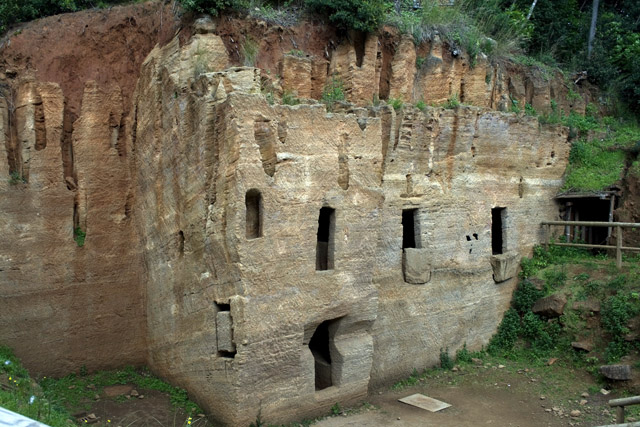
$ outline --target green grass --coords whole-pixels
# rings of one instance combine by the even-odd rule
[[[257,63],[257,58],[259,51],[259,45],[251,36],[247,36],[242,44],[241,48],[243,56],[243,62],[244,66],[251,67],[255,67]]]
[[[37,382],[30,378],[28,371],[24,368],[19,360],[8,347],[0,345],[0,406],[44,423],[52,427],[73,426],[71,413],[90,409],[96,394],[101,394],[104,387],[120,384],[132,384],[139,390],[155,390],[168,394],[173,407],[182,409],[188,414],[197,414],[203,411],[189,399],[185,390],[173,386],[154,376],[145,368],[128,367],[114,371],[99,371],[89,375],[83,366],[80,371],[58,379],[44,377]]]
[[[580,191],[600,191],[616,183],[621,179],[625,164],[625,153],[620,150],[611,149],[609,144],[598,141],[587,142],[582,139],[573,143],[570,156],[570,163],[567,169],[565,182],[562,188],[563,191],[573,190]]]
[[[630,319],[640,313],[640,265],[633,259],[626,265],[622,273],[615,267],[615,263],[600,255],[595,256],[582,249],[559,247],[551,244],[548,250],[536,246],[532,258],[523,258],[522,263],[521,281],[513,295],[512,308],[506,312],[502,322],[487,348],[490,354],[515,360],[527,360],[534,361],[557,357],[571,360],[575,365],[596,373],[597,363],[613,363],[637,347],[625,341],[624,336],[628,333],[627,324]],[[568,299],[564,312],[559,319],[545,319],[530,310],[538,298],[555,293],[565,294]],[[594,350],[600,359],[589,360],[571,347],[571,342],[588,336],[592,337],[595,346]],[[599,301],[602,307],[600,323],[587,328],[587,320],[592,314],[574,303],[588,300]],[[537,289],[533,283],[534,279],[541,286]]]
[[[62,405],[60,401],[44,393],[40,386],[30,378],[29,374],[12,352],[8,347],[0,345],[0,391],[0,406],[15,412],[44,423],[52,427],[74,426],[69,413]]]
[[[121,384],[133,384],[139,389],[160,391],[169,395],[173,406],[183,408],[187,414],[193,414],[203,412],[199,407],[188,399],[187,392],[183,389],[173,386],[154,376],[146,369],[137,369],[131,366],[115,371],[99,371],[91,375],[71,374],[59,379],[43,378],[40,383],[46,394],[55,400],[63,402],[74,410],[80,410],[87,409],[96,394],[100,394],[104,387]]]

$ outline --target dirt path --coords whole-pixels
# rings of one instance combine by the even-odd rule
[[[568,420],[547,412],[541,406],[539,398],[535,399],[525,393],[515,392],[509,389],[489,389],[479,386],[451,386],[420,389],[407,389],[401,392],[389,392],[372,399],[370,402],[381,409],[376,411],[369,411],[346,417],[335,417],[324,420],[314,425],[321,427],[371,426],[515,426],[525,427],[556,426],[568,426]],[[441,411],[433,413],[399,402],[398,399],[414,393],[419,392],[453,405]]]
[[[607,396],[597,393],[587,396],[586,389],[598,387],[585,372],[551,366],[527,371],[518,367],[466,366],[455,372],[443,372],[421,379],[417,384],[398,391],[390,390],[380,392],[370,398],[369,402],[379,409],[363,409],[352,415],[342,415],[322,420],[313,425],[318,427],[379,426],[505,426],[521,427],[590,426],[606,424],[613,421],[613,416],[607,408],[607,402],[615,393]],[[416,393],[420,393],[453,405],[448,408],[434,413],[399,402],[398,399]],[[571,411],[580,411],[579,416],[571,416]]]

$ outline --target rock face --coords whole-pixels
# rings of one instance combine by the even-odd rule
[[[414,367],[437,363],[442,346],[478,348],[489,340],[509,302],[515,279],[495,284],[491,262],[492,246],[506,253],[525,254],[540,237],[531,222],[558,215],[552,197],[560,182],[568,152],[565,130],[558,127],[540,128],[536,120],[469,107],[454,110],[405,108],[397,112],[389,107],[352,109],[350,114],[327,113],[323,105],[269,106],[259,93],[259,78],[252,67],[193,75],[175,43],[154,51],[145,63],[135,98],[137,121],[135,128],[136,211],[143,212],[137,224],[145,249],[149,362],[156,372],[187,388],[208,410],[229,425],[249,424],[260,411],[262,418],[279,422],[328,410],[333,403],[361,400],[370,388],[405,375]]]
[[[437,364],[441,347],[480,349],[495,332],[516,285],[512,260],[527,254],[543,238],[537,223],[558,217],[553,197],[561,183],[569,152],[566,128],[539,125],[538,119],[468,106],[452,109],[435,108],[347,107],[343,113],[328,113],[322,104],[270,105],[261,93],[261,74],[257,68],[233,67],[222,39],[206,30],[181,43],[177,39],[152,51],[145,61],[134,93],[124,96],[119,86],[87,81],[71,140],[73,156],[65,157],[60,143],[64,130],[64,96],[58,84],[24,81],[16,94],[15,112],[0,102],[1,173],[17,172],[18,182],[0,180],[1,231],[11,238],[0,241],[0,292],[3,296],[0,340],[13,346],[28,366],[48,375],[66,373],[84,364],[90,369],[147,362],[156,373],[183,387],[221,424],[247,425],[259,415],[273,424],[326,412],[337,401],[346,405],[364,398],[368,390],[407,375],[415,367]],[[380,94],[383,60],[377,38],[369,37],[338,48],[329,66],[331,75],[342,76],[347,96],[363,105]],[[435,99],[451,96],[438,79],[447,77],[467,100],[485,78],[480,71],[457,75],[461,65],[448,65],[447,52],[434,44],[428,64],[434,71],[415,79]],[[304,80],[317,81],[318,61],[292,57],[286,63],[300,71],[301,79],[285,71],[285,87],[315,96],[318,84],[305,88]],[[392,82],[408,82],[412,75],[395,66]],[[406,40],[400,50],[411,59],[411,43]],[[123,99],[130,96],[133,104],[125,108]]]
[[[84,364],[89,369],[112,366],[143,363],[146,358],[146,330],[144,293],[139,249],[135,243],[135,232],[131,216],[131,196],[128,159],[131,153],[122,135],[122,100],[118,87],[100,88],[94,83],[88,83],[73,138],[74,154],[74,178],[68,182],[64,179],[63,156],[60,143],[63,130],[63,94],[57,84],[26,82],[18,88],[14,120],[17,125],[15,145],[8,144],[10,154],[1,161],[6,171],[9,157],[14,177],[9,184],[6,173],[0,181],[0,230],[5,237],[0,243],[0,293],[3,297],[3,309],[0,318],[0,339],[8,345],[15,346],[17,352],[36,373],[65,374]],[[74,239],[74,232],[80,228],[87,236],[82,248]],[[9,122],[5,109],[2,121]],[[6,135],[6,126],[0,135]]]

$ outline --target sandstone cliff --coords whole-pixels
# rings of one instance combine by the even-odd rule
[[[415,367],[436,364],[441,348],[480,348],[494,333],[514,289],[519,259],[540,241],[538,222],[558,218],[553,196],[561,184],[569,150],[566,128],[540,125],[536,119],[498,111],[507,99],[518,98],[544,110],[561,89],[529,72],[481,61],[472,69],[465,58],[453,58],[440,41],[416,48],[412,41],[386,32],[378,37],[335,39],[331,31],[312,25],[306,32],[251,23],[230,30],[238,21],[223,17],[216,23],[201,21],[191,35],[184,31],[169,41],[159,30],[155,49],[146,40],[140,71],[127,71],[142,60],[139,51],[112,75],[88,74],[80,62],[76,80],[59,68],[28,67],[38,59],[25,54],[30,28],[3,50],[3,63],[15,69],[4,77],[7,88],[0,109],[0,174],[0,200],[4,238],[0,244],[0,291],[5,309],[0,317],[0,340],[14,347],[27,366],[42,374],[63,374],[85,365],[90,369],[144,362],[160,375],[186,388],[214,419],[229,425],[246,425],[258,415],[274,423],[327,411],[334,403],[361,400],[370,389],[404,376]],[[237,43],[258,30],[274,45],[261,44],[256,67],[240,67]],[[351,104],[338,104],[331,113],[315,101],[329,79],[340,79]],[[161,12],[154,4],[116,9],[119,21],[137,34],[146,15]],[[297,106],[270,104],[265,95],[286,90],[309,99]],[[439,105],[455,94],[468,105],[454,109],[410,106],[419,100]],[[399,111],[375,99],[402,98],[407,104]],[[309,56],[285,55],[292,39]],[[415,57],[426,54],[426,62],[417,70]],[[54,27],[56,16],[43,22]]]

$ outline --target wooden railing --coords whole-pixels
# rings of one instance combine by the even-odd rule
[[[603,222],[575,221],[543,221],[540,226],[547,226],[547,233],[545,241],[545,247],[548,247],[549,242],[551,235],[550,230],[551,226],[566,226],[597,227],[610,227],[615,230],[616,238],[616,245],[604,245],[566,242],[562,243],[553,243],[557,246],[562,246],[583,248],[606,249],[616,249],[616,264],[619,269],[622,267],[622,251],[635,251],[640,252],[640,248],[634,247],[624,247],[622,241],[622,232],[623,228],[640,228],[640,223]]]
[[[624,423],[624,407],[637,404],[640,404],[640,396],[636,396],[625,398],[613,399],[609,401],[609,407],[616,407],[616,424],[611,425],[599,426],[602,427],[640,427],[640,422]]]

